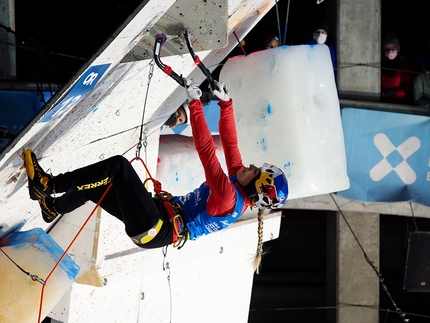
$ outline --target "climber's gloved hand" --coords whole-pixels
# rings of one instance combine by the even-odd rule
[[[220,99],[220,100],[225,101],[229,101],[230,99],[230,98],[227,87],[223,82],[219,82],[215,80],[214,80],[216,87],[216,89],[212,89],[211,85],[209,83],[209,89],[210,89],[212,94]]]
[[[184,78],[184,81],[186,85],[187,96],[188,96],[189,101],[195,100],[199,100],[202,94],[202,92],[200,88],[198,86],[193,79],[191,79],[189,80]]]

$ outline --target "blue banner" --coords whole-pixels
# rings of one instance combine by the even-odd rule
[[[74,86],[69,93],[46,114],[43,117],[40,122],[46,122],[60,118],[63,114],[75,106],[80,100],[84,95],[91,91],[101,78],[111,64],[102,64],[104,65],[90,66],[88,69],[82,76],[78,82]]]
[[[342,121],[344,133],[347,162],[347,170],[351,185],[350,189],[336,193],[340,196],[352,199],[365,201],[380,202],[413,201],[430,207],[430,118],[425,116],[403,114],[362,109],[344,108],[342,112]]]
[[[218,135],[219,133],[218,128],[218,124],[220,116],[220,108],[218,104],[219,100],[211,100],[208,105],[203,106],[204,114],[210,131],[212,135]],[[167,126],[162,126],[160,134],[163,135],[177,135],[192,136],[190,121],[185,124],[179,125],[175,127],[171,128]]]
[[[21,130],[34,116],[44,105],[44,101],[48,101],[51,96],[51,92],[45,91],[38,93],[35,89],[34,91],[20,90],[4,90],[0,92],[0,127],[8,129],[13,136],[17,135]],[[0,152],[10,143],[11,138],[4,139],[0,137]]]

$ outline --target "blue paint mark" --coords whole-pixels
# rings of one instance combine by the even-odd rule
[[[292,177],[291,176],[291,169],[290,167],[294,164],[289,161],[286,163],[285,163],[283,167],[285,176],[288,178]]]
[[[267,109],[268,116],[269,115],[273,114],[272,113],[272,109],[270,105],[271,104],[268,104]]]
[[[15,231],[2,239],[0,242],[0,247],[4,247],[6,246],[18,250],[27,250],[31,248],[40,253],[47,252],[54,262],[58,262],[64,252],[58,244],[41,228],[35,228],[28,231]],[[76,278],[80,268],[71,258],[67,253],[60,262],[59,266],[67,275],[70,279],[74,280]]]
[[[179,180],[178,173],[176,170],[175,174],[176,176],[175,181],[178,182]]]
[[[94,113],[97,112],[99,108],[97,106],[95,109],[94,108],[92,112]]]
[[[266,151],[267,149],[267,144],[265,138],[262,138],[258,143],[257,141],[257,146],[261,146],[260,147],[262,151]]]

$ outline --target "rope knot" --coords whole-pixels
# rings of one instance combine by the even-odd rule
[[[162,186],[160,182],[158,180],[152,179],[154,188],[154,191],[158,196],[161,192]]]

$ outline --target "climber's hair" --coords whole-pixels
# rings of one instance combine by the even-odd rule
[[[263,250],[263,226],[264,222],[263,219],[264,209],[258,209],[258,213],[257,217],[258,221],[258,241],[257,250],[255,255],[253,264],[254,270],[257,274],[261,273],[260,272],[261,260],[264,253]]]

